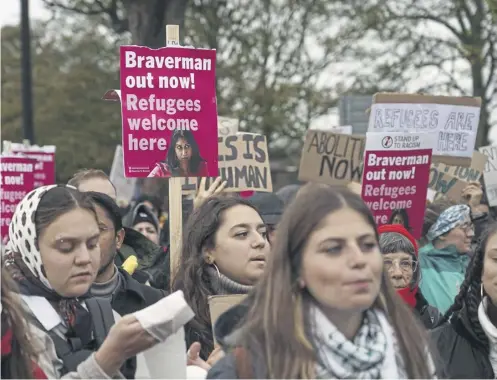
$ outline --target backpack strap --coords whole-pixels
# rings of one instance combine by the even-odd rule
[[[236,367],[237,377],[239,379],[254,379],[253,373],[251,356],[249,352],[243,347],[239,346],[234,349],[234,354]]]
[[[87,299],[85,303],[92,318],[93,324],[94,339],[96,340],[97,348],[101,346],[112,326],[114,325],[115,321],[111,303],[104,299],[100,299],[96,297]]]

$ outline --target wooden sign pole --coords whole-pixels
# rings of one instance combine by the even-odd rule
[[[171,285],[176,273],[181,255],[182,239],[182,200],[181,177],[169,177],[169,212],[170,246],[169,250],[170,254],[170,275]],[[166,46],[179,46],[179,25],[166,25]]]

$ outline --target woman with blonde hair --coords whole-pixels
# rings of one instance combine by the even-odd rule
[[[435,378],[435,370],[423,329],[405,303],[395,293],[384,270],[375,222],[369,210],[359,196],[346,189],[336,189],[326,186],[310,184],[306,186],[285,212],[279,226],[279,235],[273,247],[267,269],[246,302],[238,308],[247,309],[238,324],[229,326],[228,318],[237,319],[232,308],[217,321],[215,335],[227,354],[215,364],[207,378],[360,378],[367,379],[394,378]]]

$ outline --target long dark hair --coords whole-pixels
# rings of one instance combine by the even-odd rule
[[[327,215],[344,207],[348,207],[357,212],[376,230],[376,226],[372,214],[359,196],[344,188],[333,188],[323,185],[307,184],[285,211],[278,227],[278,236],[274,244],[267,269],[249,297],[251,307],[241,326],[242,335],[240,343],[245,346],[257,350],[266,361],[267,372],[266,376],[270,378],[314,378],[314,368],[316,357],[305,326],[305,314],[303,300],[306,293],[298,284],[303,252],[309,237]],[[386,273],[383,272],[380,293],[373,306],[383,310],[388,317],[397,337],[408,378],[432,378],[427,359],[427,343],[424,330],[406,305],[391,286]]]
[[[190,145],[192,150],[192,155],[189,161],[189,173],[197,173],[199,168],[200,164],[205,161],[200,155],[199,147],[194,137],[192,132],[188,130],[175,130],[172,135],[169,147],[166,158],[166,163],[169,169],[173,175],[179,174],[180,168],[179,161],[176,155],[175,147],[179,139],[183,139],[187,141]]]
[[[204,251],[216,246],[215,235],[223,221],[224,212],[237,205],[244,205],[256,209],[249,201],[239,197],[226,197],[221,195],[209,198],[197,209],[191,214],[184,228],[182,251],[178,270],[174,278],[172,286],[172,291],[182,290],[186,300],[195,313],[195,317],[187,324],[186,329],[187,340],[198,341],[202,344],[201,355],[205,360],[213,349],[212,329],[209,311],[208,296],[216,294],[211,286],[207,271],[208,265],[205,260]]]
[[[401,217],[403,221],[402,225],[406,230],[410,232],[411,228],[409,224],[409,217],[406,209],[394,209],[392,213],[388,224],[393,224],[394,219],[397,215]]]
[[[497,233],[497,223],[493,222],[484,232],[476,250],[466,271],[466,275],[459,292],[452,305],[447,311],[439,323],[439,325],[449,321],[454,324],[460,317],[464,306],[466,307],[467,318],[471,328],[477,338],[488,347],[488,339],[480,324],[478,317],[478,308],[482,299],[481,290],[482,282],[481,280],[486,247],[490,238]]]
[[[24,312],[21,307],[20,300],[16,295],[18,291],[15,283],[6,269],[2,267],[1,276],[1,298],[2,310],[1,314],[2,332],[2,339],[4,334],[4,330],[10,329],[12,334],[11,347],[11,352],[9,356],[5,358],[2,355],[2,377],[6,378],[29,379],[33,378],[33,361],[36,361],[38,353],[35,350],[32,342],[30,341],[28,327]]]

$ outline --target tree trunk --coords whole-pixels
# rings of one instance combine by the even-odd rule
[[[473,89],[473,96],[477,97],[481,97],[482,100],[479,125],[475,145],[475,149],[479,148],[479,147],[488,145],[488,137],[490,126],[489,120],[488,105],[485,92],[485,85],[483,82],[483,66],[481,60],[477,59],[471,62],[471,66]]]
[[[155,48],[163,47],[165,44],[165,24],[180,25],[180,40],[184,35],[184,19],[188,0],[124,0],[123,2],[127,12],[129,27],[133,44]]]

